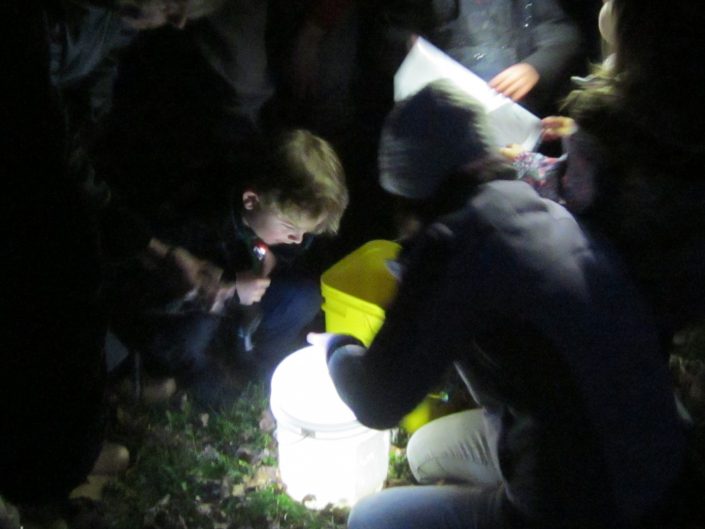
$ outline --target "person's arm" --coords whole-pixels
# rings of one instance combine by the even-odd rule
[[[397,297],[387,312],[385,322],[368,350],[351,340],[337,344],[329,350],[329,370],[341,397],[351,408],[360,422],[368,426],[381,429],[395,426],[404,415],[411,411],[438,382],[460,352],[468,347],[471,323],[459,325],[454,322],[455,300],[448,297],[449,293],[461,285],[454,284],[457,279],[448,274],[448,264],[455,254],[453,237],[442,231],[431,230],[430,234],[423,235],[413,251]]]
[[[510,66],[502,71],[490,80],[489,84],[494,90],[515,101],[521,101],[536,86],[540,79],[540,75],[534,66],[525,62],[521,62]]]
[[[550,97],[554,96],[557,89],[567,75],[568,69],[576,59],[581,49],[581,38],[577,27],[554,0],[537,0],[533,5],[533,17],[531,31],[531,40],[534,51],[518,63],[507,68],[488,82],[492,88],[516,101],[524,100],[538,86]]]
[[[152,236],[140,256],[145,266],[159,269],[161,273],[161,280],[168,282],[175,297],[181,297],[188,296],[199,299],[203,305],[209,308],[213,306],[220,290],[225,286],[221,281],[223,270],[209,261],[198,258],[182,247],[169,244]]]
[[[579,31],[576,25],[555,0],[535,0],[534,5],[533,35],[534,52],[523,58],[521,62],[529,65],[539,74],[539,85],[546,88],[549,92],[553,92],[567,74],[567,70],[580,54],[582,49],[582,42]]]
[[[251,305],[260,301],[264,295],[271,282],[270,278],[264,275],[264,277],[249,270],[245,270],[237,273],[234,285],[238,301],[242,305]]]

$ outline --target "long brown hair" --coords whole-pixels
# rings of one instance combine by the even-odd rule
[[[618,248],[645,289],[658,304],[673,313],[686,295],[684,289],[675,294],[670,277],[680,273],[674,257],[700,245],[705,236],[705,99],[702,93],[705,82],[705,47],[701,47],[699,33],[705,24],[705,4],[694,0],[655,1],[613,0],[617,24],[615,48],[617,61],[612,69],[596,71],[595,80],[587,86],[570,94],[566,104],[567,111],[577,122],[581,131],[589,133],[601,145],[604,158],[603,169],[597,176],[597,199],[584,215],[586,221],[608,237]]]

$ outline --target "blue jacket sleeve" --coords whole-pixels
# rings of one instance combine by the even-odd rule
[[[380,429],[394,427],[402,417],[412,410],[439,381],[458,355],[458,350],[467,346],[469,338],[468,325],[444,325],[449,311],[444,306],[449,283],[455,278],[448,274],[447,265],[454,252],[453,235],[441,225],[430,228],[415,244],[397,297],[387,312],[384,324],[368,349],[358,345],[346,345],[333,350],[329,360],[329,369],[341,397],[352,409],[360,422],[370,427]]]

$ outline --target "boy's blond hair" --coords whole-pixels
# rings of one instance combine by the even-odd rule
[[[342,164],[331,145],[325,140],[304,129],[296,129],[281,135],[269,155],[260,179],[252,186],[257,193],[263,206],[274,209],[282,214],[293,218],[304,216],[321,219],[314,233],[335,234],[338,230],[341,218],[348,203],[348,196]]]

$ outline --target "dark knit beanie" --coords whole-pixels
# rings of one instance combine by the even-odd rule
[[[381,186],[390,193],[413,199],[427,199],[434,195],[445,180],[461,167],[483,161],[495,151],[490,140],[485,111],[482,105],[471,96],[459,89],[449,80],[439,80],[428,84],[417,93],[399,102],[386,118],[382,131],[378,158]]]

